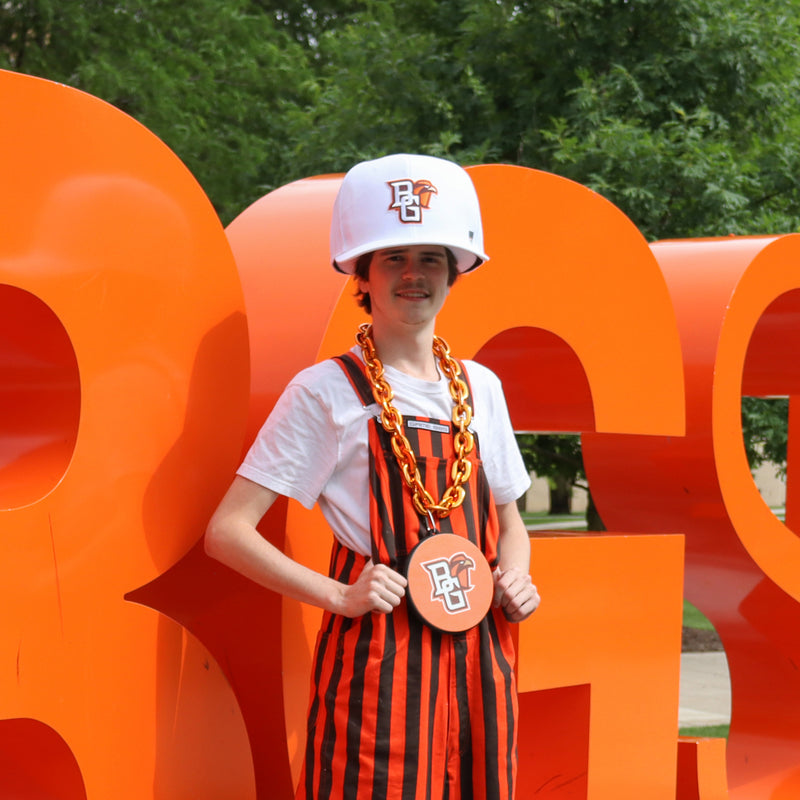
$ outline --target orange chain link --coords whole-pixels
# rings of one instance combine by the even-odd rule
[[[440,337],[434,335],[433,352],[442,371],[449,381],[449,391],[455,405],[452,414],[452,420],[457,429],[454,435],[454,449],[456,458],[451,470],[452,485],[448,486],[438,505],[423,485],[413,450],[404,433],[402,414],[391,404],[395,394],[384,377],[384,367],[376,352],[370,323],[362,323],[356,335],[356,340],[361,349],[375,400],[382,410],[380,417],[382,426],[391,436],[391,446],[405,481],[411,492],[414,506],[421,515],[430,517],[433,513],[439,518],[445,517],[463,502],[465,495],[463,487],[471,475],[472,465],[467,456],[474,448],[474,437],[467,428],[472,419],[472,409],[468,402],[469,392],[467,385],[460,377],[461,369],[457,361],[451,356],[447,343]]]

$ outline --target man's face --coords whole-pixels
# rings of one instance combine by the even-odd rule
[[[360,291],[369,293],[372,306],[372,315],[374,321],[401,322],[415,325],[427,323],[437,315],[449,293],[447,255],[444,247],[433,245],[415,245],[378,250],[374,253],[370,264],[368,281],[359,281]]]

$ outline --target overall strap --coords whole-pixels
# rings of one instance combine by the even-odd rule
[[[352,353],[347,352],[339,356],[334,357],[333,360],[339,364],[362,403],[364,407],[374,404],[375,402],[371,386],[364,371],[364,366],[359,359],[355,357]]]

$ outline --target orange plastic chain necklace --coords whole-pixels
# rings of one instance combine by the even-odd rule
[[[433,352],[443,373],[449,379],[449,390],[455,405],[452,414],[452,420],[457,429],[454,435],[454,449],[456,458],[451,470],[452,484],[447,487],[438,504],[423,485],[413,450],[404,433],[402,414],[391,404],[395,394],[384,377],[384,367],[376,353],[371,323],[363,323],[359,328],[355,338],[361,349],[375,400],[381,408],[381,425],[391,436],[391,445],[404,479],[411,492],[414,506],[421,515],[430,518],[435,514],[440,519],[447,516],[464,501],[465,493],[463,486],[470,477],[472,465],[467,457],[474,447],[474,437],[467,428],[472,419],[472,409],[468,402],[469,392],[467,385],[460,377],[461,368],[451,355],[447,342],[434,335]]]

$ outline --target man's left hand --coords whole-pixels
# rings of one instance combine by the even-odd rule
[[[529,574],[515,567],[502,571],[499,567],[494,570],[494,595],[493,606],[502,608],[507,619],[512,622],[519,622],[530,616],[538,608],[540,601],[540,597],[536,587],[533,583]]]

